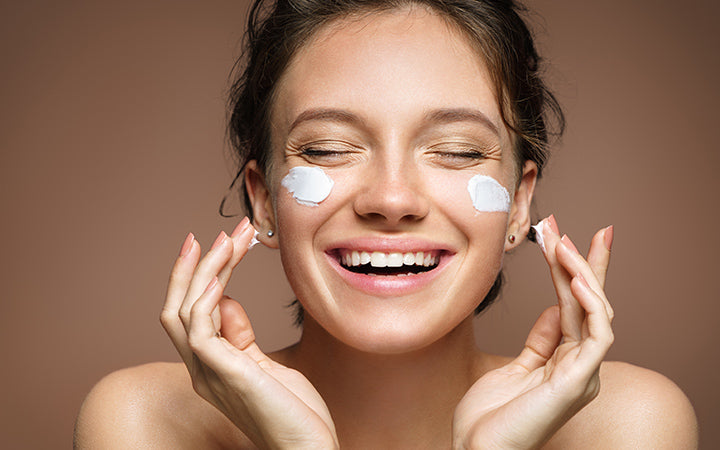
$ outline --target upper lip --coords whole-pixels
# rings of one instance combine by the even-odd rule
[[[421,238],[401,237],[358,237],[335,242],[332,243],[325,248],[329,252],[334,250],[343,249],[362,251],[373,251],[389,253],[394,252],[406,253],[409,252],[442,251],[454,254],[456,250],[444,243],[439,243],[434,241]]]

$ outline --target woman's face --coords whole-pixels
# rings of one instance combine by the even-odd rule
[[[337,339],[360,350],[384,353],[406,352],[429,345],[465,321],[488,292],[502,266],[504,251],[511,247],[506,238],[511,233],[518,235],[516,246],[527,231],[527,212],[537,171],[528,163],[519,181],[510,136],[501,119],[500,112],[486,68],[466,40],[439,17],[421,9],[410,9],[333,23],[320,31],[294,58],[278,86],[272,112],[272,163],[265,181],[256,173],[247,179],[259,228],[274,230],[284,266],[292,288],[310,317]],[[291,169],[299,166],[319,168],[334,182],[330,194],[315,206],[299,203],[281,182]],[[492,177],[508,190],[512,204],[509,212],[480,212],[474,207],[468,189],[468,181],[477,174]],[[401,257],[402,267],[372,267],[397,264]],[[368,254],[373,263],[351,267],[367,260]]]

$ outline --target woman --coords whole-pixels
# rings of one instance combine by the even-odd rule
[[[248,32],[248,66],[234,88],[231,131],[243,165],[245,195],[253,221],[244,218],[229,237],[223,231],[205,256],[190,233],[172,271],[161,320],[185,364],[154,364],[120,371],[102,380],[88,397],[78,418],[77,447],[270,448],[579,448],[691,448],[697,445],[695,417],[687,399],[670,381],[654,373],[624,364],[601,363],[614,337],[610,326],[614,313],[602,290],[613,238],[612,226],[598,231],[585,259],[566,236],[561,236],[554,216],[541,221],[535,230],[557,292],[558,304],[544,312],[530,331],[524,350],[515,359],[481,353],[475,346],[471,318],[498,295],[504,253],[520,245],[530,230],[530,207],[535,185],[546,161],[547,121],[556,104],[538,77],[538,60],[530,36],[511,2],[459,0],[453,2],[405,1],[308,0],[254,5]],[[223,288],[255,238],[280,252],[287,277],[297,297],[304,331],[299,343],[267,356],[257,347],[250,324],[240,304],[223,296]]]

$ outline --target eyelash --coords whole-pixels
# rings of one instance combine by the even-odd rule
[[[305,149],[301,149],[300,154],[310,157],[318,157],[335,156],[347,153],[349,152],[330,150],[326,150],[314,148],[307,148]]]
[[[465,151],[455,152],[449,151],[451,152],[435,152],[438,154],[443,156],[452,157],[462,158],[475,159],[483,159],[487,156],[485,154],[477,151]]]

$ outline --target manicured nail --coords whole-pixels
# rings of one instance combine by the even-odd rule
[[[606,227],[604,234],[603,240],[606,247],[608,251],[610,251],[612,246],[614,235],[614,229],[613,225]]]
[[[576,277],[581,284],[583,286],[587,288],[588,289],[590,289],[590,287],[587,281],[584,277],[579,271],[576,275]]]
[[[221,231],[212,246],[211,249],[214,249],[222,243],[227,237],[226,233],[223,231]]]
[[[206,288],[205,292],[208,292],[213,289],[218,282],[218,278],[216,275],[210,282]]]
[[[547,219],[551,229],[557,234],[559,234],[559,230],[554,214],[551,214]]]
[[[574,252],[574,253],[579,254],[579,252],[576,247],[569,238],[566,234],[564,234],[561,239],[561,240],[568,248]]]
[[[231,237],[235,237],[240,234],[246,229],[248,224],[249,224],[249,220],[247,216],[240,221],[231,234]]]
[[[180,257],[183,257],[187,255],[191,249],[194,241],[194,235],[191,233],[189,233],[186,238],[181,248],[180,253]]]

